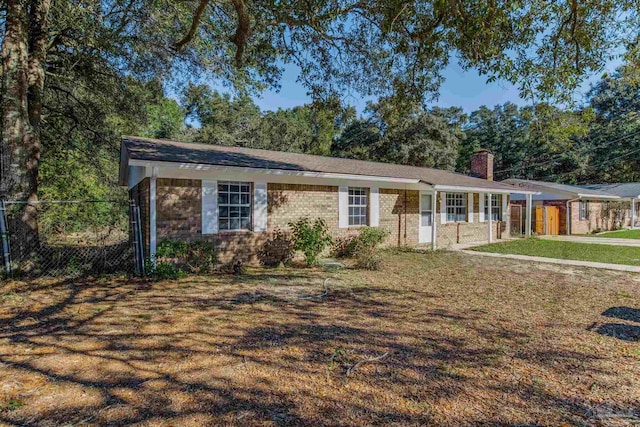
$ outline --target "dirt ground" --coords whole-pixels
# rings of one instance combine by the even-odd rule
[[[331,272],[306,268],[249,270],[245,276],[194,277],[156,283],[124,279],[12,281],[0,285],[0,425],[141,425],[147,426],[252,425],[353,425],[478,425],[489,426],[526,425],[637,425],[640,421],[640,275],[473,257],[450,252],[418,253],[388,252],[381,272],[346,270]]]

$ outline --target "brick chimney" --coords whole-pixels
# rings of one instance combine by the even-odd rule
[[[489,150],[485,149],[479,149],[471,156],[471,174],[472,176],[488,180],[493,182],[493,168],[494,156]]]

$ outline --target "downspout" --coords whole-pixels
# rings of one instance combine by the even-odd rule
[[[570,204],[573,202],[582,200],[579,198],[575,199],[573,199],[567,200],[566,205],[566,211],[565,215],[566,219],[565,218],[566,224],[566,235],[569,236],[571,235],[571,219]]]

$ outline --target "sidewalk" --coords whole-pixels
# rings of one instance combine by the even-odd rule
[[[635,266],[619,264],[614,264],[574,260],[570,260],[533,256],[495,253],[485,252],[478,252],[470,250],[460,250],[458,251],[469,255],[484,256],[498,258],[503,258],[519,260],[523,261],[536,262],[555,264],[572,266],[587,267],[610,270],[640,273],[640,266]]]
[[[599,244],[621,246],[627,246],[640,247],[640,239],[609,238],[600,237],[580,236],[571,235],[573,236],[562,235],[552,236],[547,235],[537,236],[542,239],[558,241],[564,241],[578,243]]]

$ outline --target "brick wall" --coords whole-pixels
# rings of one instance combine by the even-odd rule
[[[157,242],[166,239],[206,239],[214,242],[219,249],[219,258],[223,263],[236,259],[253,261],[258,250],[276,229],[287,231],[289,223],[301,217],[324,218],[333,236],[340,237],[358,234],[359,228],[338,228],[338,186],[269,183],[267,189],[268,206],[267,233],[254,233],[245,231],[233,232],[223,232],[213,235],[202,235],[201,216],[201,180],[157,179]],[[389,231],[389,237],[385,243],[390,246],[403,245],[413,246],[418,244],[420,216],[419,211],[419,194],[418,190],[380,189],[379,197],[380,213],[379,227]],[[473,223],[440,224],[440,208],[437,200],[434,218],[437,223],[438,247],[443,248],[455,243],[459,233],[461,242],[485,240],[487,235],[487,222],[479,223],[479,195],[475,193]],[[148,211],[149,178],[137,190],[148,196],[139,203]],[[508,236],[508,226],[501,224],[503,237]],[[498,236],[498,224],[494,223],[494,238]],[[148,237],[148,219],[146,223],[146,234]]]
[[[584,219],[580,219],[579,212],[580,202],[571,202],[571,234],[587,234],[599,230],[612,230],[614,227],[614,213],[610,211],[607,219],[606,210],[604,206],[605,202],[589,201],[589,211],[588,218]],[[617,209],[622,214],[619,220],[621,227],[630,227],[631,216],[630,206],[624,210]],[[614,202],[608,206],[612,207],[621,202]]]
[[[158,178],[156,183],[157,191],[156,203],[157,209],[157,242],[165,238],[180,239],[187,239],[197,235],[201,235],[201,180],[172,179]]]
[[[283,184],[269,183],[267,188],[268,206],[268,231],[264,233],[254,233],[245,231],[220,233],[213,235],[202,235],[201,218],[201,181],[197,180],[167,179],[159,178],[157,182],[157,238],[158,242],[164,239],[183,239],[187,240],[204,239],[214,242],[219,250],[219,257],[222,262],[229,262],[238,259],[244,261],[254,261],[258,249],[276,229],[289,230],[288,224],[301,217],[322,218],[326,221],[334,237],[354,235],[360,231],[358,227],[344,229],[338,227],[338,186]],[[391,233],[385,245],[414,245],[418,243],[419,205],[419,192],[390,189],[380,189],[380,226]],[[135,190],[136,194],[146,194],[139,203],[145,212],[146,236],[148,236],[149,178]]]
[[[435,215],[437,238],[437,247],[440,249],[448,248],[458,243],[465,243],[483,241],[487,241],[488,231],[488,221],[480,222],[479,209],[479,205],[480,198],[485,196],[474,192],[474,194],[472,222],[449,223],[441,224],[441,201],[439,195],[436,204],[436,215]],[[509,220],[510,213],[508,208],[504,221],[492,221],[492,232],[494,241],[500,238],[508,238],[510,233]]]

